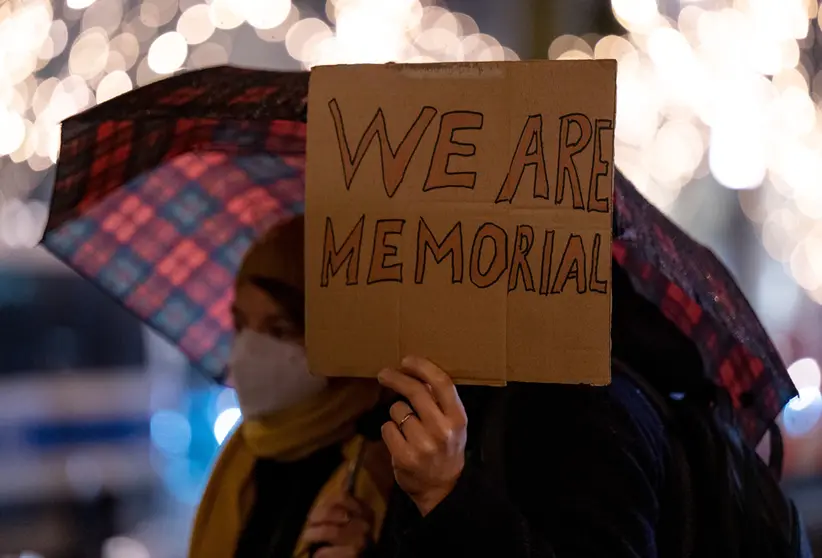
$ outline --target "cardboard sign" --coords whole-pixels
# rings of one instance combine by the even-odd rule
[[[513,381],[606,384],[610,381],[611,219],[616,78],[615,60],[328,66],[311,70],[307,151],[306,254],[307,347],[312,371],[329,376],[373,377],[385,366],[397,366],[407,353],[428,357],[462,383],[496,384]]]

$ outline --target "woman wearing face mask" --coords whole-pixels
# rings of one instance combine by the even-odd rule
[[[303,342],[303,219],[298,218],[277,227],[247,252],[237,278],[233,315],[236,333],[229,364],[230,383],[235,387],[244,420],[226,444],[210,478],[195,521],[189,556],[193,558],[341,557],[366,555],[381,529],[393,478],[389,455],[381,441],[370,441],[358,434],[358,420],[378,404],[380,387],[373,380],[327,379],[309,374]]]

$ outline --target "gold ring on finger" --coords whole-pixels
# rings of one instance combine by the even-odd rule
[[[412,411],[408,413],[403,417],[403,418],[398,424],[398,428],[399,428],[401,432],[403,432],[403,428],[406,422],[411,418],[416,416],[416,412]]]

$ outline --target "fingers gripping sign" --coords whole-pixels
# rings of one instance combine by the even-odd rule
[[[400,370],[386,369],[380,372],[378,379],[382,385],[405,397],[411,404],[402,401],[395,403],[390,410],[391,420],[382,426],[382,436],[391,454],[396,482],[415,503],[422,514],[426,515],[452,491],[464,468],[467,433],[467,417],[453,381],[444,371],[426,359],[415,357],[405,357]]]

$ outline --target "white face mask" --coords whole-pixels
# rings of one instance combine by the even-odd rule
[[[284,341],[245,328],[236,335],[232,347],[229,364],[234,386],[243,415],[250,418],[286,409],[299,403],[324,389],[327,383],[325,378],[312,375],[308,369],[307,360],[304,348],[296,343]]]

